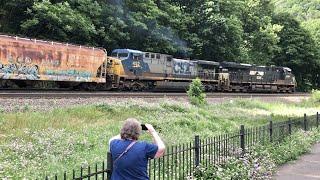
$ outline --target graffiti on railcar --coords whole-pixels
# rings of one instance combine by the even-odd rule
[[[11,56],[13,55],[8,55],[8,64],[1,63],[2,61],[0,60],[0,78],[3,79],[8,79],[12,78],[17,79],[36,80],[40,78],[39,71],[39,69],[37,65],[32,64],[32,59],[28,57],[18,57],[15,59]]]
[[[86,71],[70,70],[46,70],[45,73],[46,75],[50,75],[65,76],[75,76],[85,78],[89,78],[93,75],[91,73]]]
[[[59,67],[61,65],[61,61],[60,60],[48,59],[42,59],[41,61],[41,65],[44,66],[48,66]]]
[[[187,75],[191,75],[193,72],[195,64],[187,60],[174,59],[173,64],[173,68],[174,66],[173,70],[175,74]]]

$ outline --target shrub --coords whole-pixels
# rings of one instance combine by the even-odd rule
[[[311,99],[313,102],[319,104],[320,102],[320,90],[312,90]]]
[[[225,164],[212,166],[206,169],[202,168],[197,169],[194,179],[244,179],[242,180],[249,179],[271,179],[272,173],[275,169],[275,165],[274,161],[269,157],[271,156],[269,153],[259,146],[256,146],[251,153],[247,153],[241,158],[237,158],[233,157],[228,159],[228,160]]]
[[[276,145],[275,144],[271,144],[265,147],[267,151],[271,152],[271,157],[275,162],[277,165],[281,165],[286,163],[287,162],[298,159],[298,157],[307,152],[309,152],[312,146],[316,141],[320,140],[320,133],[316,130],[312,131],[308,131],[306,132],[302,130],[299,130],[298,132],[287,138],[285,138],[284,142],[280,143]]]
[[[312,92],[310,98],[309,97],[306,101],[305,99],[301,104],[301,105],[306,107],[315,106],[319,106],[320,104],[320,90],[312,90]]]
[[[202,84],[200,78],[199,80],[198,78],[193,80],[189,87],[189,90],[187,92],[189,97],[190,103],[197,106],[201,105],[206,104],[205,96],[206,98],[206,96],[204,92],[204,88]]]
[[[265,145],[258,145],[251,149],[251,153],[247,153],[241,158],[229,158],[225,164],[219,165],[210,166],[209,168],[199,168],[195,171],[193,179],[260,179],[272,179],[272,175],[276,168],[276,166],[279,166],[290,161],[295,160],[301,155],[309,151],[314,143],[320,140],[320,132],[318,129],[310,131],[307,132],[300,130],[291,136],[285,138],[283,142],[279,143],[272,143]]]

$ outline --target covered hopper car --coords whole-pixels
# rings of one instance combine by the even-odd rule
[[[52,87],[78,87],[85,86],[87,87],[99,85],[105,86],[106,82],[107,58],[105,49],[94,48],[54,42],[43,41],[39,40],[0,35],[0,87],[37,87],[42,88],[47,86]]]
[[[272,66],[267,67],[228,62],[217,62],[202,60],[188,60],[175,58],[170,55],[164,54],[127,49],[117,49],[112,52],[111,56],[107,56],[107,53],[105,49],[31,39],[0,35],[0,89],[11,88],[58,88],[112,90],[137,91],[160,90],[183,90],[187,89],[192,79],[200,78],[204,86],[206,91],[230,91],[255,92],[259,91],[274,92],[295,92],[296,82],[294,76],[289,68]]]

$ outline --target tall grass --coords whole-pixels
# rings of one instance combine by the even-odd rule
[[[160,133],[167,145],[173,145],[191,141],[195,135],[199,135],[203,137],[211,137],[215,135],[236,130],[242,124],[248,127],[261,125],[266,123],[270,120],[278,121],[285,120],[290,116],[301,116],[305,113],[312,114],[316,114],[317,107],[298,106],[279,103],[264,103],[253,100],[243,100],[239,99],[224,103],[198,107],[187,104],[180,104],[163,101],[157,105],[150,105],[137,102],[132,102],[114,105],[106,104],[83,106],[68,108],[62,108],[47,112],[33,112],[29,111],[6,113],[0,111],[0,179],[5,177],[15,179],[19,179],[26,177],[31,179],[48,174],[60,173],[65,170],[70,172],[71,169],[101,161],[105,158],[107,151],[109,138],[119,133],[122,123],[126,118],[133,117],[137,118],[144,123],[152,123]],[[147,134],[143,134],[142,139],[148,141],[152,139]]]

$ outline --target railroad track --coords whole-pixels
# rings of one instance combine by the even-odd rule
[[[109,98],[153,98],[174,97],[186,97],[187,95],[186,93],[176,92],[92,92],[70,91],[0,91],[0,98],[90,98],[94,97]],[[269,94],[255,93],[207,93],[207,98],[235,98],[239,97],[239,98],[262,97],[307,97],[311,95],[307,93],[282,94],[273,94],[267,93]]]

